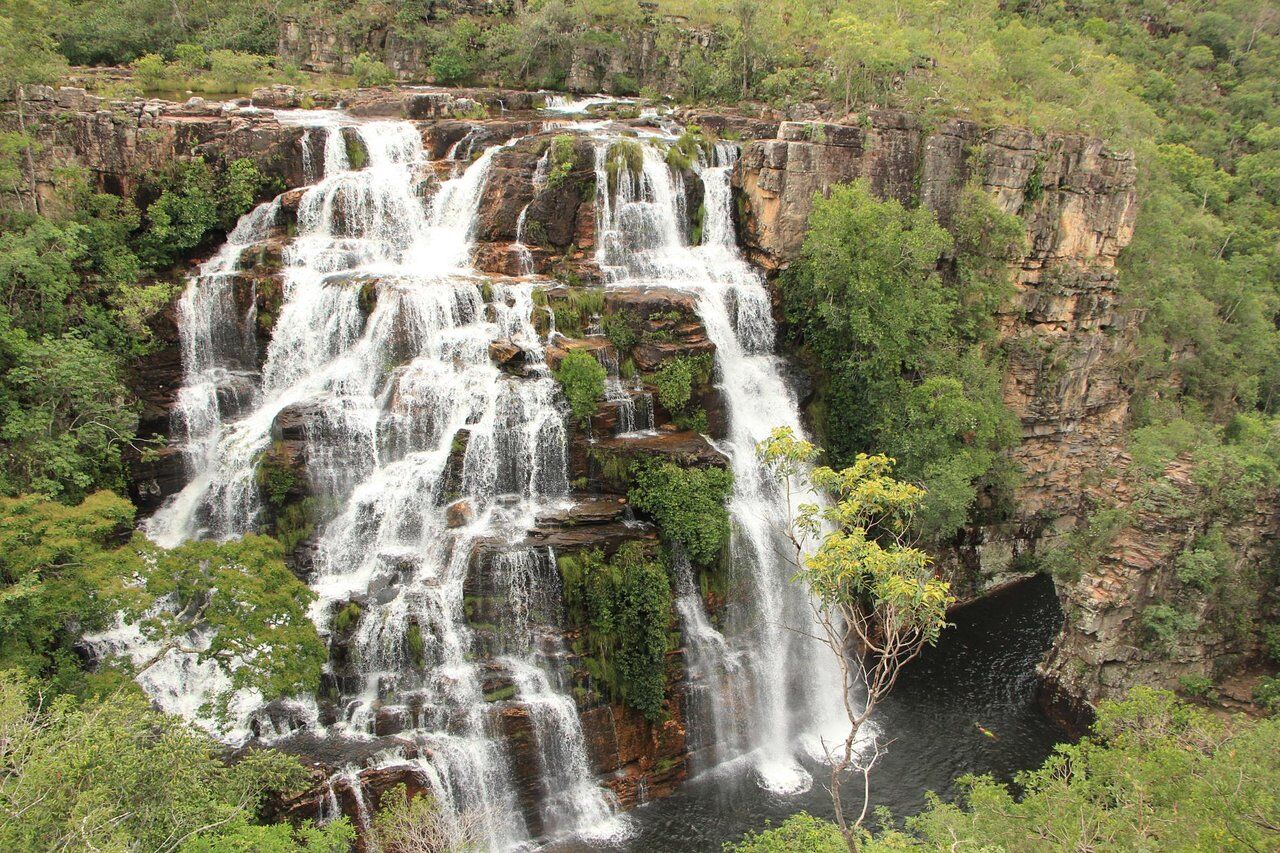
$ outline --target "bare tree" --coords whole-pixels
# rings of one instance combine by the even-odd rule
[[[484,845],[484,815],[479,812],[467,810],[455,815],[444,812],[432,797],[421,794],[413,797],[402,784],[385,794],[366,841],[372,849],[387,853],[451,853],[481,849]]]

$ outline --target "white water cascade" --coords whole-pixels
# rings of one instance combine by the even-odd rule
[[[810,774],[795,760],[799,747],[820,756],[817,737],[841,733],[841,680],[829,650],[805,634],[817,633],[806,590],[790,581],[795,568],[779,557],[790,547],[783,537],[787,516],[786,498],[761,467],[754,447],[776,427],[785,425],[803,435],[798,407],[784,380],[774,352],[774,326],[763,278],[741,258],[733,231],[729,177],[737,152],[732,143],[717,143],[712,161],[700,163],[696,170],[704,185],[704,225],[702,245],[690,246],[685,234],[685,195],[679,173],[669,167],[657,146],[642,143],[642,168],[634,173],[619,152],[610,166],[612,140],[606,135],[597,146],[597,186],[611,191],[598,193],[598,263],[610,285],[630,287],[660,286],[695,292],[699,313],[715,349],[716,382],[728,409],[729,435],[721,448],[730,457],[735,485],[729,509],[733,520],[730,554],[732,579],[747,586],[739,604],[725,609],[723,631],[716,631],[708,621],[696,592],[677,590],[695,672],[705,680],[703,696],[716,738],[713,763],[735,758],[752,762],[762,786],[779,793],[797,793],[812,784]]]
[[[337,718],[320,720],[314,702],[294,702],[284,723],[241,701],[236,725],[219,733],[232,742],[298,730],[359,743],[393,731],[401,746],[380,753],[375,766],[406,766],[458,823],[479,819],[488,849],[508,850],[529,840],[505,746],[485,686],[498,666],[535,722],[547,788],[556,794],[543,807],[545,830],[602,841],[625,834],[628,825],[590,771],[578,715],[552,657],[534,648],[488,663],[476,653],[480,640],[465,618],[463,589],[478,543],[485,542],[498,569],[538,512],[565,506],[567,493],[565,416],[534,328],[531,282],[489,282],[471,267],[472,231],[494,148],[471,160],[472,134],[454,148],[446,179],[428,201],[418,195],[427,163],[418,131],[410,122],[359,122],[334,113],[280,114],[281,120],[307,125],[302,148],[307,169],[320,170],[312,147],[323,138],[322,176],[303,193],[297,212],[297,232],[283,256],[284,300],[260,371],[252,346],[252,320],[234,309],[232,274],[242,251],[280,220],[280,204],[272,201],[245,217],[225,246],[188,284],[181,315],[186,376],[178,411],[190,482],[147,522],[147,533],[166,547],[197,537],[226,538],[257,529],[266,518],[254,472],[287,423],[300,424],[319,532],[312,550],[313,620],[346,650],[343,662],[329,664],[325,679]],[[203,696],[201,679],[176,651],[153,695]],[[525,350],[525,377],[506,376],[490,361],[488,344],[502,337]],[[346,150],[353,133],[367,152],[367,166],[352,169]],[[347,768],[341,780],[363,804],[355,768]]]

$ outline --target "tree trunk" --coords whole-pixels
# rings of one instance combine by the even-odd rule
[[[32,148],[32,140],[28,137],[25,122],[24,105],[25,95],[24,88],[20,83],[15,90],[15,100],[19,127],[24,140],[25,156],[31,195],[35,211],[39,215],[43,214],[42,204],[38,190],[37,176]]]

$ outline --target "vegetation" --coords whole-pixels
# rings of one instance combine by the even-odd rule
[[[1017,429],[1000,396],[1001,363],[992,346],[992,311],[999,307],[1010,287],[1004,262],[1022,243],[1022,223],[1003,213],[976,187],[965,190],[956,219],[957,238],[942,228],[931,211],[876,199],[865,182],[835,187],[828,198],[816,198],[800,258],[785,275],[782,284],[788,319],[823,379],[814,413],[823,443],[835,465],[846,465],[862,452],[880,451],[897,459],[898,475],[922,484],[928,491],[917,522],[935,539],[950,535],[966,521],[980,493],[1008,486],[1007,466],[995,466],[1000,451],[1016,441]],[[955,254],[951,270],[939,270],[944,254]]]
[[[404,786],[400,784],[382,796],[381,805],[374,819],[368,841],[387,853],[430,853],[434,851],[478,849],[484,842],[482,815],[475,813],[465,813],[455,818],[446,815],[432,797],[421,793],[412,797]]]
[[[231,765],[221,761],[218,744],[176,718],[155,712],[136,691],[119,691],[78,704],[72,697],[41,694],[34,682],[10,672],[0,673],[0,733],[6,773],[0,778],[0,844],[6,850],[62,849],[223,851],[227,850],[314,851],[345,853],[356,835],[345,817],[318,828],[307,822],[296,828],[288,824],[262,825],[258,814],[269,793],[296,793],[308,783],[308,772],[296,759],[270,750],[253,750]]]
[[[685,468],[670,462],[647,461],[633,465],[628,501],[637,509],[652,517],[659,526],[666,541],[680,544],[694,565],[709,566],[719,559],[722,550],[728,543],[730,532],[729,519],[725,504],[732,490],[732,472],[722,468]]]
[[[841,670],[845,712],[849,728],[842,743],[824,747],[830,767],[829,785],[836,823],[850,851],[854,851],[869,807],[870,772],[885,750],[874,737],[869,753],[856,748],[862,727],[893,688],[902,669],[940,636],[952,599],[948,583],[934,576],[927,553],[914,546],[911,518],[925,498],[922,489],[892,479],[892,461],[883,456],[858,455],[852,466],[838,472],[826,467],[810,468],[818,450],[786,428],[778,428],[757,448],[761,459],[785,488],[789,513],[796,490],[827,496],[828,503],[802,503],[788,525],[797,580],[805,584],[818,602],[813,609],[823,633],[818,639],[826,645]],[[851,770],[863,777],[862,807],[857,816],[846,815],[842,794],[843,777]]]
[[[682,429],[692,429],[703,433],[707,430],[705,410],[691,408],[694,388],[710,385],[714,361],[709,353],[696,356],[682,356],[665,363],[652,378],[656,387],[658,400],[663,407],[672,414],[675,424]]]
[[[326,653],[306,610],[314,596],[283,564],[280,546],[268,537],[248,536],[228,543],[194,542],[166,551],[138,534],[128,538],[134,515],[132,504],[109,493],[99,491],[75,507],[34,497],[0,499],[0,666],[49,686],[50,692],[84,692],[107,675],[87,675],[74,648],[84,633],[109,627],[118,612],[158,646],[152,658],[141,662],[107,661],[137,671],[151,666],[172,650],[215,663],[229,674],[233,688],[251,687],[272,698],[315,689]]]
[[[572,623],[583,628],[583,636],[575,645],[575,650],[588,656],[587,665],[592,677],[604,686],[610,696],[643,713],[651,721],[662,717],[666,679],[665,658],[670,642],[668,631],[672,599],[666,568],[646,554],[641,542],[627,542],[608,560],[599,549],[560,557],[557,562],[564,584],[564,602]]]
[[[545,182],[546,189],[554,189],[560,186],[568,177],[577,164],[577,160],[574,150],[574,137],[570,134],[560,134],[553,138],[548,148],[548,167]]]
[[[1052,851],[1066,849],[1258,850],[1275,848],[1280,816],[1280,760],[1273,746],[1280,733],[1280,716],[1258,721],[1236,716],[1226,726],[1168,693],[1138,686],[1124,700],[1101,702],[1090,736],[1076,744],[1061,745],[1041,767],[1021,775],[1017,780],[1018,794],[987,776],[961,779],[958,802],[948,803],[933,795],[924,813],[906,819],[904,829],[861,834],[861,848],[869,853],[884,851],[958,849]],[[780,827],[752,835],[725,850],[749,853],[790,850],[836,850],[841,835],[835,825],[803,814],[792,817]]]
[[[589,350],[577,349],[569,352],[562,360],[555,372],[555,377],[562,389],[569,404],[572,416],[583,429],[589,427],[592,415],[596,412],[599,399],[603,396],[606,376],[606,370]]]

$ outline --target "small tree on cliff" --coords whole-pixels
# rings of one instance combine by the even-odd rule
[[[840,471],[811,466],[818,452],[812,444],[796,437],[789,428],[778,428],[758,448],[759,455],[786,491],[789,520],[788,536],[794,549],[795,579],[805,583],[813,593],[815,614],[822,633],[816,638],[827,645],[839,663],[849,730],[842,742],[825,746],[831,768],[830,787],[836,821],[851,851],[856,850],[858,835],[868,810],[870,771],[884,750],[874,740],[868,757],[857,748],[859,733],[881,699],[892,690],[903,667],[939,638],[951,598],[948,584],[934,576],[926,553],[915,547],[911,521],[925,494],[923,489],[891,478],[893,459],[859,454],[853,465]],[[842,778],[850,770],[863,775],[863,803],[855,819],[846,815],[841,796]],[[818,500],[795,505],[806,491]]]

